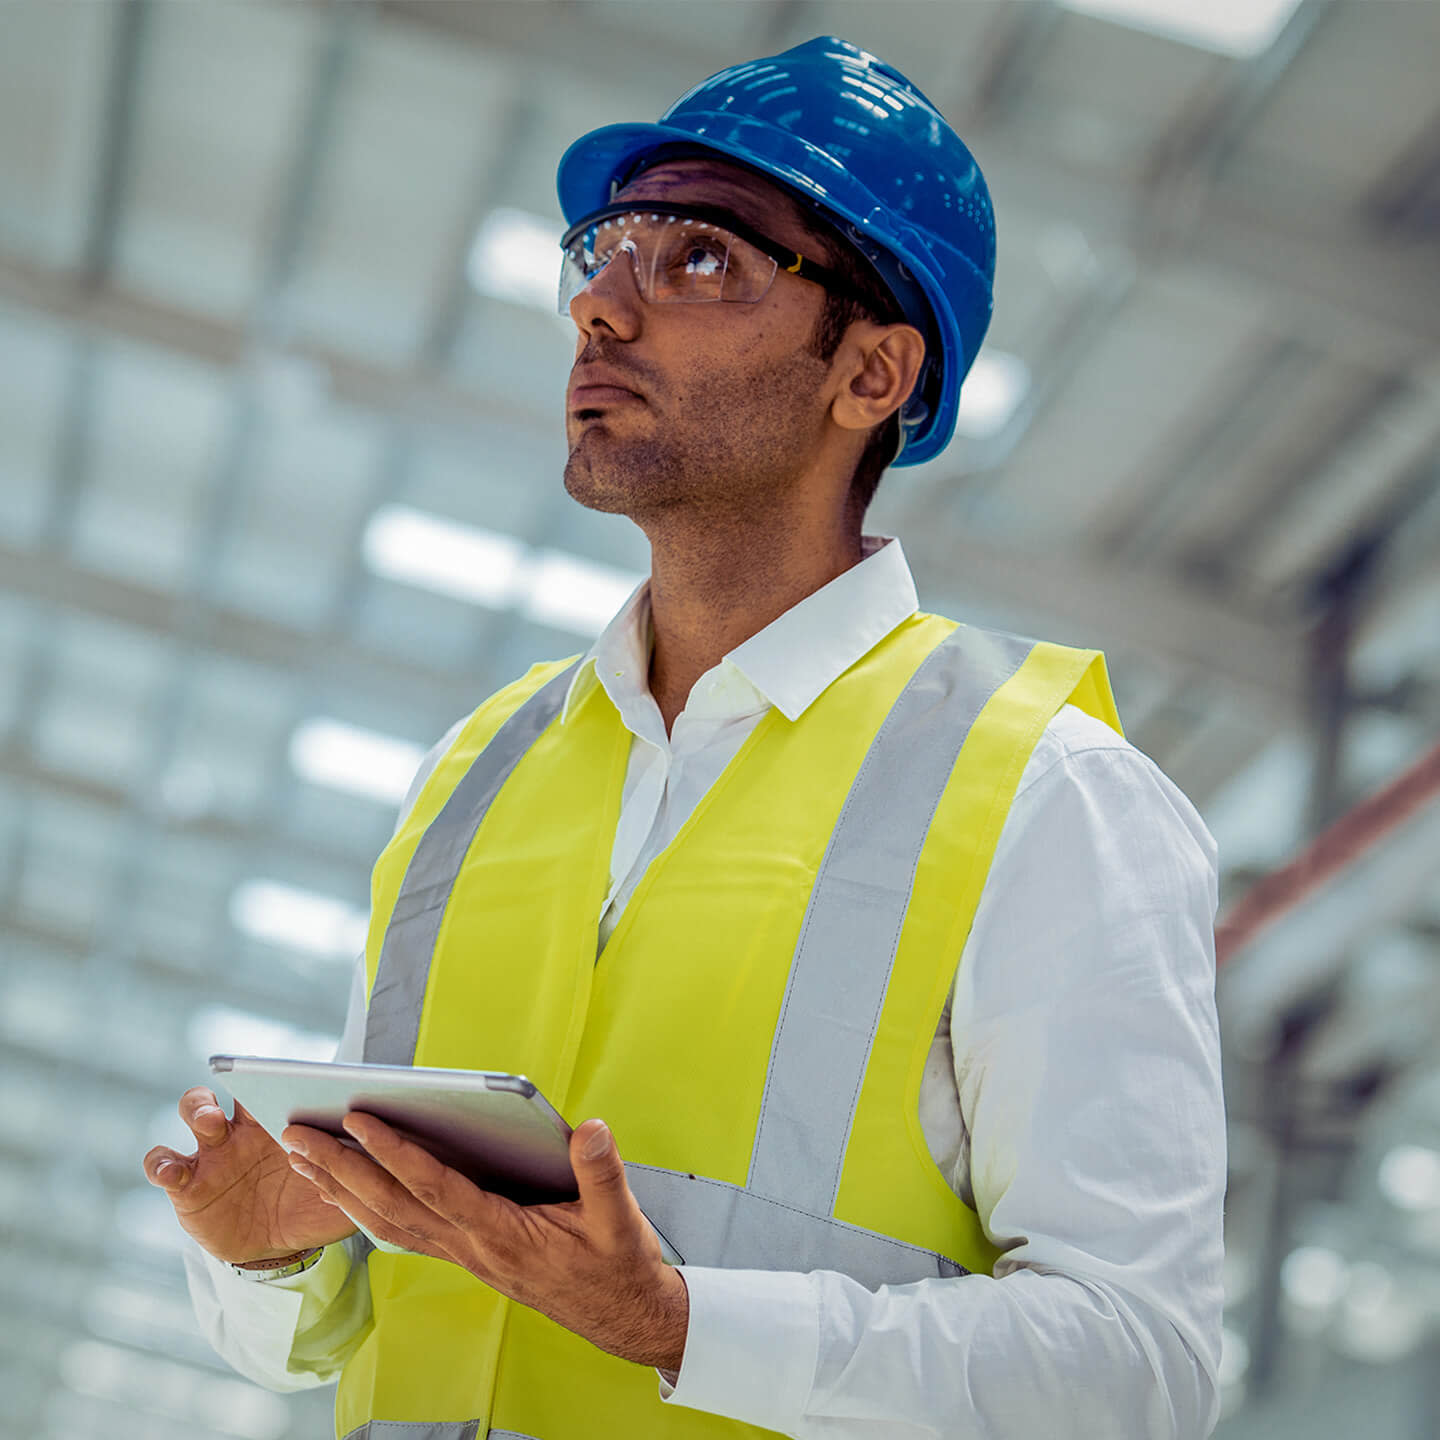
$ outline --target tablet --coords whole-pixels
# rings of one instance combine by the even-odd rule
[[[355,1149],[364,1150],[340,1125],[351,1109],[374,1115],[479,1186],[523,1205],[572,1201],[579,1198],[568,1150],[571,1129],[526,1077],[508,1073],[366,1064],[327,1063],[252,1056],[213,1055],[208,1063],[217,1080],[279,1144],[281,1133],[291,1123],[317,1128]]]

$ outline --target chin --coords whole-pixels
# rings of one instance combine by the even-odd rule
[[[589,509],[606,513],[629,513],[634,498],[633,487],[625,484],[620,478],[607,473],[609,467],[594,467],[587,458],[579,458],[573,450],[564,471],[564,483],[567,493],[579,503]]]
[[[596,441],[609,437],[603,426],[592,426],[583,431],[572,447],[565,467],[564,482],[567,493],[585,507],[599,512],[632,515],[685,493],[684,476],[674,453],[652,443],[596,445]]]

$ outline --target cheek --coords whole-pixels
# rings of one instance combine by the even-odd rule
[[[718,324],[692,331],[676,350],[672,373],[685,388],[702,386],[711,391],[745,392],[758,375],[772,374],[794,353],[795,341],[790,328],[776,316],[741,317],[751,323]]]

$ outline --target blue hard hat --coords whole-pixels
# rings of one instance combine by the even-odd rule
[[[657,122],[610,125],[590,132],[570,145],[558,164],[557,191],[567,225],[606,205],[655,150],[679,144],[704,149],[739,162],[796,192],[874,265],[906,317],[926,337],[927,363],[901,414],[902,448],[895,466],[919,464],[941,452],[953,434],[961,388],[990,322],[996,246],[993,212],[986,183],[974,158],[932,102],[900,72],[845,40],[823,36],[778,54],[722,70],[688,91]]]

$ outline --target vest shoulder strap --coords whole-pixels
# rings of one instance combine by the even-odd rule
[[[386,901],[391,920],[378,940],[373,926],[366,952],[370,983],[364,1053],[366,1063],[413,1065],[424,994],[444,905],[433,903],[435,893],[447,894],[465,851],[494,798],[535,739],[559,714],[579,659],[536,664],[519,680],[480,705],[423,788],[392,848],[407,853],[403,872],[392,866],[388,873],[404,875],[395,896],[372,895],[372,914]],[[416,956],[427,957],[424,964],[413,963]],[[464,776],[455,784],[457,767]]]

